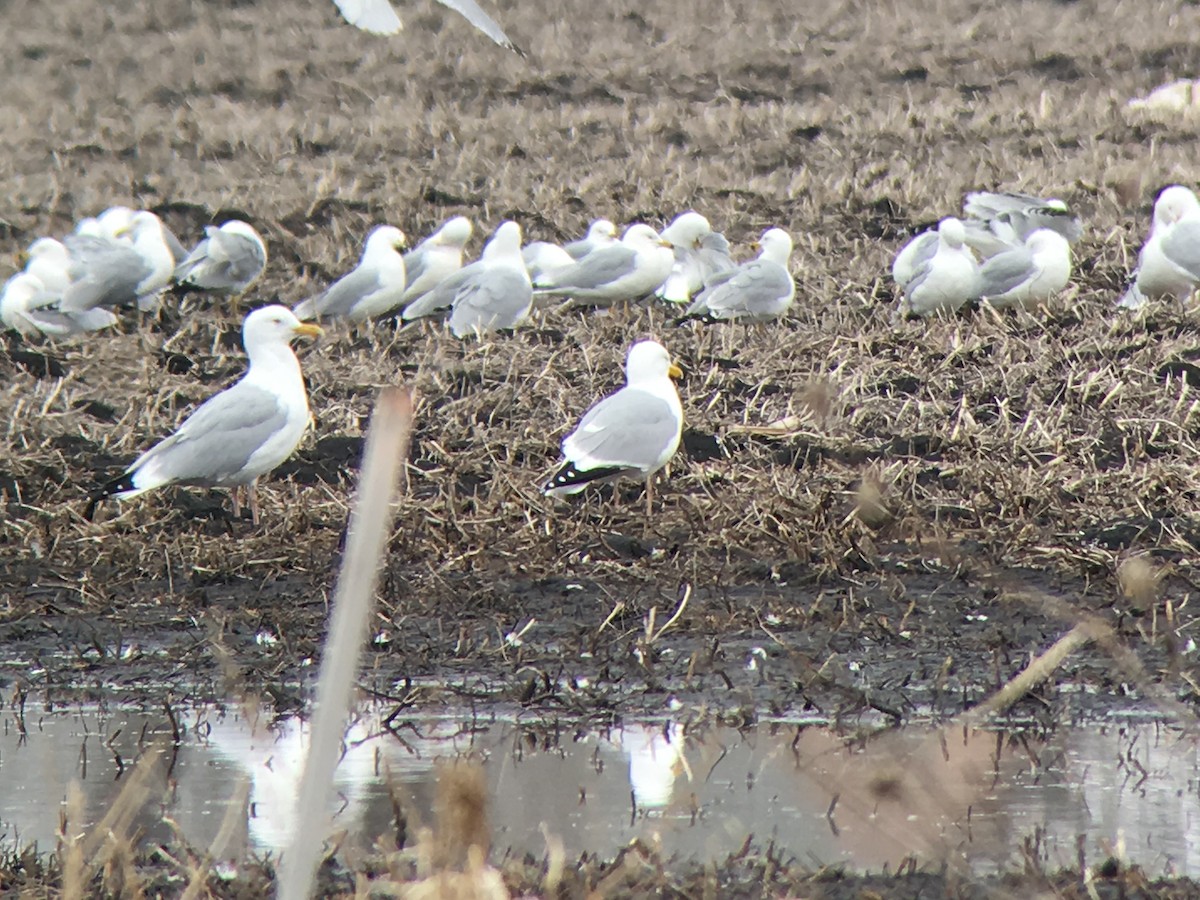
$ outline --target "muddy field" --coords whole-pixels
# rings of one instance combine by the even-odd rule
[[[842,1],[804,11],[789,3],[496,4],[497,14],[528,59],[494,48],[455,17],[422,1],[407,9],[404,35],[379,41],[342,26],[330,2],[10,3],[0,138],[0,252],[10,259],[31,241],[117,202],[156,210],[188,243],[208,222],[237,214],[266,235],[271,263],[246,304],[299,302],[352,265],[370,225],[389,220],[417,238],[454,213],[473,218],[480,239],[505,217],[518,220],[530,240],[574,237],[596,216],[660,225],[691,206],[740,243],[777,224],[796,236],[797,305],[785,322],[765,328],[672,326],[672,311],[647,306],[598,315],[546,310],[518,333],[461,343],[437,327],[336,329],[301,352],[316,424],[297,455],[262,488],[263,524],[232,520],[221,492],[169,490],[83,520],[86,494],[241,371],[240,311],[199,297],[78,343],[40,346],[6,334],[0,348],[0,678],[5,694],[84,697],[152,705],[262,692],[283,710],[301,707],[322,636],[367,414],[381,385],[413,383],[422,397],[405,494],[390,547],[365,688],[404,709],[490,703],[544,717],[592,720],[681,710],[691,718],[818,714],[840,722],[950,715],[976,704],[1080,620],[1106,630],[1099,648],[1072,656],[1052,682],[1018,705],[1018,715],[1049,722],[1136,706],[1187,716],[1197,701],[1193,650],[1200,317],[1163,305],[1134,320],[1113,314],[1160,185],[1195,182],[1194,124],[1130,121],[1123,102],[1189,70],[1200,25],[1191,6],[1151,21],[1137,4],[1058,2],[887,4]],[[1072,289],[1044,316],[973,314],[936,322],[896,322],[887,264],[912,228],[958,210],[963,191],[979,187],[1019,189],[1067,200],[1086,222]],[[648,520],[634,483],[563,502],[539,494],[564,434],[591,401],[620,383],[624,348],[645,334],[663,340],[684,368],[685,441]]]

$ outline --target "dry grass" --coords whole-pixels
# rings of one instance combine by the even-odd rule
[[[86,616],[128,631],[197,635],[181,663],[197,672],[210,658],[207,641],[236,641],[241,663],[266,680],[287,678],[321,633],[366,412],[379,386],[413,380],[424,399],[383,590],[380,627],[412,643],[388,673],[528,664],[531,653],[502,640],[530,619],[591,634],[626,599],[633,619],[618,618],[612,652],[634,646],[646,608],[672,609],[681,583],[698,591],[672,635],[761,640],[765,621],[790,655],[799,641],[854,625],[934,633],[930,592],[1000,568],[1045,572],[1071,594],[1097,583],[1100,601],[1119,595],[1118,571],[1131,548],[1175,563],[1151,600],[1172,603],[1171,634],[1185,633],[1196,538],[1194,473],[1200,423],[1188,376],[1200,348],[1197,312],[1157,308],[1144,320],[1117,320],[1111,307],[1144,229],[1154,188],[1193,172],[1188,128],[1125,122],[1119,106],[1175,72],[1192,51],[1169,21],[1150,30],[1133,4],[1101,17],[1085,5],[1028,0],[994,8],[944,0],[914,17],[907,6],[846,1],[798,16],[793,4],[585,5],[499,5],[506,28],[533,56],[527,63],[479,41],[455,17],[417,5],[403,39],[374,42],[337,26],[331,3],[133,4],[61,15],[46,4],[16,0],[18,50],[5,59],[0,181],[9,200],[1,249],[7,253],[116,201],[157,208],[188,238],[217,210],[240,210],[268,236],[272,260],[253,301],[297,301],[349,266],[369,225],[388,218],[415,236],[460,211],[486,229],[513,216],[533,239],[577,234],[592,216],[657,222],[695,206],[740,242],[777,223],[797,235],[798,306],[778,328],[670,328],[668,311],[633,308],[602,317],[548,312],[528,330],[476,344],[425,327],[341,333],[303,352],[318,427],[297,456],[263,491],[263,527],[227,522],[216,497],[166,491],[91,526],[78,513],[97,472],[121,466],[240,370],[235,315],[213,304],[53,351],[66,373],[39,379],[0,353],[0,550],[0,623],[26,637],[43,616]],[[895,324],[885,270],[905,228],[956,209],[964,189],[1008,186],[1065,197],[1087,221],[1074,288],[1050,314]],[[664,340],[689,373],[682,387],[689,434],[646,538],[635,486],[568,504],[542,497],[535,487],[557,458],[557,441],[588,404],[618,383],[624,347],[646,333]],[[792,584],[771,601],[740,602],[737,590]],[[851,587],[851,598],[797,592],[800,585]],[[874,619],[854,590],[895,603]],[[275,656],[249,639],[264,628],[282,639]],[[571,604],[562,579],[587,584],[587,603]],[[832,652],[817,639],[801,670]],[[1134,621],[1121,635],[1139,642],[1146,631]],[[391,600],[402,593],[418,600],[402,613]]]

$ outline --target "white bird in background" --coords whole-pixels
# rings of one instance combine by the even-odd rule
[[[1162,191],[1155,202],[1151,230],[1142,248],[1132,282],[1119,303],[1120,308],[1139,309],[1150,299],[1173,297],[1182,302],[1188,298],[1200,283],[1200,201],[1191,189],[1173,184]]]
[[[535,280],[551,270],[561,269],[574,264],[575,260],[564,248],[551,242],[537,241],[525,245],[522,249],[522,256],[528,273],[531,279]]]
[[[617,241],[617,228],[610,220],[601,218],[593,221],[590,225],[585,237],[567,244],[563,248],[572,259],[577,261],[590,253],[594,250],[613,243]]]
[[[253,523],[259,522],[256,480],[274,469],[293,454],[310,422],[308,400],[300,365],[289,343],[295,336],[319,336],[320,327],[299,321],[286,307],[271,305],[251,312],[243,322],[243,342],[249,361],[248,370],[237,383],[215,395],[195,410],[173,434],[144,453],[122,474],[92,494],[84,516],[90,520],[98,503],[110,497],[127,498],[172,484],[232,488],[234,517],[240,517],[239,489],[247,486]]]
[[[461,268],[464,249],[473,234],[473,225],[467,217],[457,216],[442,224],[438,230],[403,256],[405,267],[407,283],[403,298],[405,308],[418,301]]]
[[[713,231],[707,219],[693,210],[679,215],[662,233],[663,238],[673,245],[675,261],[669,277],[656,293],[662,299],[676,303],[684,303],[701,290],[707,281],[718,273],[734,268],[737,264],[732,260],[728,242],[722,234]]]
[[[43,282],[34,274],[23,272],[11,277],[0,292],[0,322],[27,337],[40,336],[55,338],[67,337],[112,326],[118,321],[116,316],[104,309],[94,309],[77,313],[63,312],[57,308],[60,294],[47,290]]]
[[[751,321],[766,321],[783,315],[791,305],[795,296],[795,284],[788,267],[793,245],[790,235],[782,229],[772,228],[765,232],[755,246],[762,250],[758,258],[718,274],[709,279],[686,313],[686,317],[700,316],[713,320],[745,319]]]
[[[392,35],[402,31],[403,23],[388,0],[333,0],[345,20],[359,29],[378,35]],[[437,0],[444,6],[460,14],[476,28],[500,46],[523,55],[522,51],[515,47],[498,23],[494,20],[473,0]]]
[[[358,322],[389,313],[403,304],[407,281],[404,260],[400,252],[408,243],[403,231],[393,226],[381,225],[373,229],[368,236],[358,266],[328,287],[325,291],[296,305],[292,311],[302,320],[322,317],[343,318]]]
[[[74,234],[106,238],[131,243],[134,217],[139,211],[123,206],[114,206],[105,210],[96,217],[85,218],[76,225]],[[160,221],[163,239],[171,253],[176,266],[187,257],[187,251],[172,231]]]
[[[60,307],[65,312],[81,312],[96,308],[136,305],[143,309],[153,307],[169,282],[175,267],[174,257],[165,240],[162,223],[154,213],[140,211],[132,215],[129,226],[117,230],[115,238],[76,234],[68,236],[64,242],[72,258],[69,273],[71,280],[63,295]],[[132,245],[123,240],[128,232],[132,237]]]
[[[666,280],[674,263],[674,256],[670,244],[648,225],[635,223],[628,228],[620,241],[594,250],[572,266],[546,273],[534,284],[536,294],[571,297],[571,305],[590,305],[606,307],[617,303],[638,300],[650,295]]]
[[[449,325],[453,334],[460,338],[470,335],[514,328],[527,318],[532,305],[532,287],[521,253],[521,231],[518,223],[507,221],[498,226],[495,234],[485,247],[479,261],[463,268],[442,282],[438,287],[404,310],[403,318],[408,321],[450,310]]]
[[[1064,201],[1054,198],[1043,198],[1016,192],[994,192],[981,191],[968,193],[963,203],[965,242],[984,259],[1022,244],[1035,230],[1048,229],[1059,234],[1072,244],[1082,237],[1082,224],[1080,218],[1071,212]]]
[[[626,386],[591,406],[575,430],[562,441],[563,464],[543,486],[545,494],[562,495],[577,493],[593,483],[601,483],[625,476],[645,479],[647,515],[652,512],[654,476],[675,454],[681,439],[683,415],[680,399],[672,378],[682,377],[682,370],[673,363],[666,348],[656,341],[646,340],[634,344],[629,351],[626,363]]]
[[[205,226],[205,236],[174,270],[173,279],[182,286],[208,292],[241,295],[262,275],[267,262],[267,249],[264,241],[255,229],[243,220],[229,220],[219,227]]]
[[[905,294],[900,306],[900,314],[926,317],[941,312],[952,312],[979,296],[980,277],[978,263],[971,249],[964,244],[965,234],[963,224],[958,218],[949,217],[939,223],[936,243],[929,254],[926,236],[921,236],[922,244],[914,253],[916,263],[910,277],[905,283],[897,276]],[[910,251],[915,241],[901,250],[901,256]],[[899,267],[899,257],[893,265],[893,274]]]
[[[996,308],[1022,307],[1030,310],[1055,296],[1067,286],[1072,273],[1070,242],[1058,232],[1048,229],[1038,229],[1031,233],[1020,246],[1011,247],[988,258],[980,268],[980,298]]]

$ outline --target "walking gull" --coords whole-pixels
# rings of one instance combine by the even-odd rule
[[[568,296],[574,304],[602,306],[641,299],[653,293],[668,277],[675,260],[671,245],[648,225],[634,224],[628,228],[620,241],[594,250],[572,266],[545,273],[535,284],[535,292],[551,296]]]
[[[218,227],[206,226],[205,231],[206,236],[175,269],[173,279],[181,285],[203,291],[241,295],[262,275],[267,261],[267,251],[264,241],[253,227],[244,221],[230,220]]]
[[[406,271],[403,258],[400,252],[407,244],[406,236],[395,226],[382,225],[374,228],[368,236],[360,262],[354,270],[332,284],[320,295],[304,300],[292,310],[300,319],[310,319],[319,317],[344,318],[357,322],[389,313],[403,304],[406,285]]]
[[[466,217],[456,216],[446,222],[436,231],[403,256],[407,283],[403,298],[405,308],[419,300],[462,267],[462,258],[465,246],[473,234],[473,225]]]
[[[388,0],[333,0],[346,21],[360,29],[377,35],[392,35],[402,30],[403,23]],[[497,22],[493,19],[473,0],[437,0],[444,6],[460,14],[477,29],[502,47],[520,53]]]
[[[246,486],[253,523],[259,523],[256,481],[286,460],[296,449],[311,419],[301,367],[289,344],[296,336],[318,336],[322,331],[315,325],[300,322],[287,308],[274,304],[251,312],[244,321],[243,341],[249,361],[248,370],[238,382],[207,400],[171,435],[140,456],[122,475],[101,486],[90,498],[84,517],[91,518],[98,504],[109,497],[127,498],[171,484],[232,488],[234,516],[240,518],[239,490]]]
[[[1181,301],[1186,300],[1200,282],[1200,202],[1193,191],[1184,186],[1172,185],[1162,190],[1155,203],[1151,230],[1140,253],[1132,283],[1118,305],[1122,308],[1139,309],[1151,298],[1174,297]]]
[[[1049,229],[1038,229],[1031,233],[1022,244],[1001,252],[987,259],[980,269],[980,297],[995,308],[1006,308],[1018,306],[1031,309],[1055,296],[1066,287],[1071,275],[1071,254],[1069,241],[1059,233]]]
[[[682,406],[672,378],[682,377],[681,369],[672,362],[666,348],[656,341],[646,340],[634,344],[629,351],[626,364],[626,386],[591,406],[574,431],[561,442],[564,462],[559,469],[543,486],[544,492],[555,496],[577,493],[593,483],[600,483],[625,476],[643,478],[646,483],[647,515],[652,511],[654,475],[673,457],[680,443],[683,420]]]
[[[450,310],[449,324],[453,334],[458,337],[517,327],[528,316],[532,303],[532,288],[521,253],[521,231],[518,223],[507,221],[500,225],[491,241],[486,245],[479,261],[461,269],[420,300],[408,306],[402,315],[406,321]]]
[[[759,257],[710,278],[702,291],[688,309],[686,315],[703,317],[713,320],[747,319],[751,321],[766,321],[783,315],[792,304],[795,294],[795,283],[788,269],[788,263],[794,245],[789,233],[781,229],[772,228],[764,233],[757,245],[762,250]]]

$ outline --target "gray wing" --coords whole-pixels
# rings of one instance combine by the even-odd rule
[[[204,262],[208,257],[209,246],[217,229],[213,226],[205,226],[206,237],[198,243],[194,249],[186,255],[182,261],[178,263],[172,276],[176,282],[182,282],[188,278],[200,264]]]
[[[1171,228],[1161,242],[1162,251],[1173,263],[1183,269],[1195,278],[1200,280],[1200,220],[1186,219]]]
[[[420,278],[426,269],[427,253],[428,252],[419,246],[403,255],[408,284],[414,284]]]
[[[753,260],[744,264],[721,283],[707,288],[688,311],[689,316],[706,311],[716,318],[732,318],[740,316],[764,318],[780,314],[794,289],[794,282],[786,269],[768,260]]]
[[[563,248],[573,259],[580,260],[592,251],[593,247],[592,241],[586,237],[581,239],[567,243]]]
[[[378,269],[367,269],[360,266],[329,286],[323,293],[300,304],[294,310],[299,317],[303,318],[316,316],[341,317],[349,315],[355,305],[381,288]]]
[[[1024,247],[1016,247],[995,255],[985,262],[980,271],[981,285],[980,296],[985,298],[1000,296],[1018,287],[1036,275],[1037,270],[1032,253]]]
[[[163,238],[171,253],[174,261],[177,265],[187,258],[188,252],[171,229],[167,228],[164,223],[162,227]]]
[[[403,309],[402,318],[406,321],[431,315],[451,308],[460,287],[478,273],[484,270],[483,264],[476,262],[461,269],[442,281],[434,288],[415,300]],[[410,278],[410,283],[416,280]]]
[[[132,246],[103,238],[83,235],[68,235],[64,240],[71,257],[68,272],[71,282],[64,293],[60,306],[64,311],[80,312],[102,306],[131,305],[137,301],[137,287],[151,272],[150,266]]]
[[[637,252],[621,244],[614,244],[596,250],[583,258],[575,266],[549,273],[544,277],[547,287],[556,290],[593,290],[614,282],[634,271],[636,267]]]
[[[983,220],[988,220],[1004,212],[1024,212],[1031,209],[1047,207],[1049,200],[1018,192],[999,192],[979,191],[967,193],[964,201],[963,210],[965,216]]]
[[[212,397],[195,410],[175,433],[145,453],[130,468],[130,472],[151,468],[156,475],[177,483],[203,485],[218,485],[236,476],[271,436],[282,429],[288,420],[286,410],[272,393],[242,381]]]
[[[731,257],[729,244],[722,235],[711,233],[702,240],[702,245],[697,254],[697,262],[702,281],[706,286],[710,279],[722,273],[736,268],[736,264]],[[719,237],[720,241],[708,242],[711,237]]]
[[[563,441],[563,451],[566,458],[582,468],[594,468],[608,466],[648,469],[678,435],[679,423],[666,401],[642,390],[626,387],[596,404],[585,415],[574,432]]]
[[[995,218],[1009,224],[1018,239],[1022,241],[1035,231],[1041,229],[1047,229],[1055,231],[1072,243],[1078,241],[1082,235],[1082,224],[1079,218],[1066,211],[1050,207],[1039,207],[1026,210],[1002,213]]]
[[[511,41],[498,23],[494,20],[473,0],[437,0],[444,6],[459,13],[476,28],[500,46],[520,54],[521,52]]]
[[[222,273],[232,287],[251,281],[261,273],[266,263],[262,249],[257,242],[247,237],[218,230],[211,238],[212,245],[218,258],[223,260]],[[215,254],[210,251],[210,257]]]
[[[936,253],[940,237],[936,231],[927,231],[910,240],[898,253],[892,265],[893,279],[903,287],[907,287],[909,283],[922,268],[926,266]]]
[[[528,280],[519,273],[502,267],[480,275],[464,283],[456,294],[449,323],[452,334],[461,338],[479,332],[513,328],[526,318],[532,303],[532,289]]]

